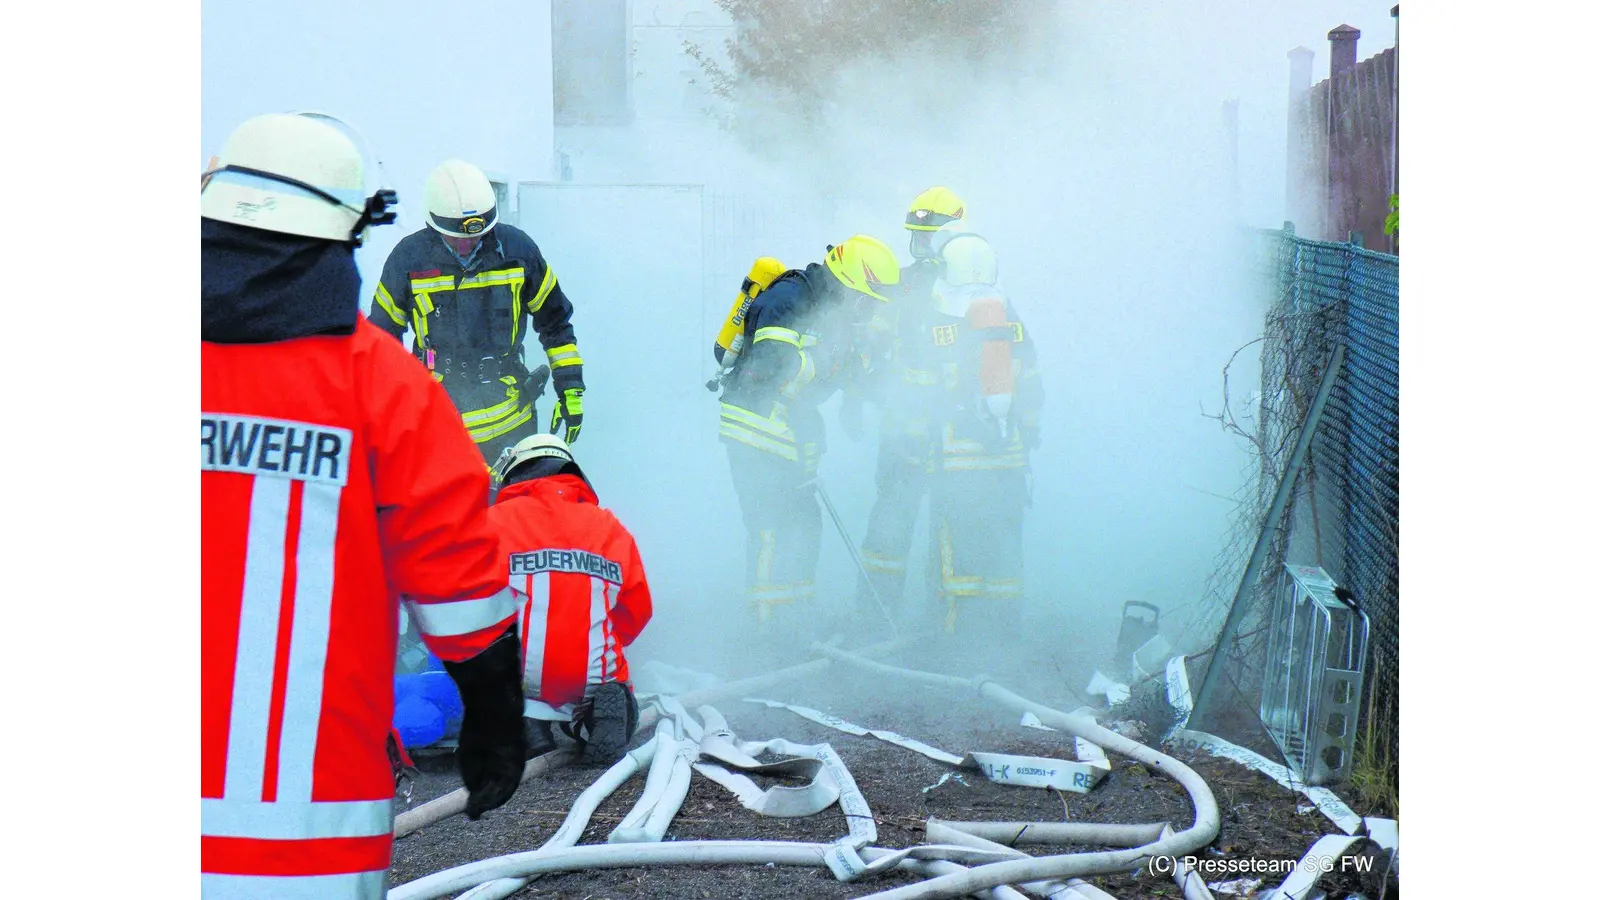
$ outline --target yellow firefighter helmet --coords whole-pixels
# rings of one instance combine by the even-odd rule
[[[893,251],[879,239],[866,235],[857,234],[836,245],[829,247],[825,261],[828,268],[846,287],[888,303],[890,299],[876,289],[900,283],[899,262]]]
[[[949,188],[942,186],[935,186],[920,193],[912,202],[908,210],[905,221],[905,229],[915,231],[934,231],[947,222],[964,218],[965,214],[965,202]]]

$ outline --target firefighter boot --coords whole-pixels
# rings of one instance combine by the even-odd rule
[[[524,732],[527,745],[526,754],[526,759],[532,759],[555,750],[557,746],[554,739],[550,722],[532,718],[524,717],[523,722]]]
[[[575,723],[583,741],[582,756],[585,763],[611,765],[619,759],[632,738],[637,725],[639,714],[637,702],[632,691],[626,684],[609,682],[598,686],[583,702],[575,712]]]

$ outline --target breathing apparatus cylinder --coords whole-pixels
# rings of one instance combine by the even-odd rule
[[[736,298],[715,340],[713,352],[720,369],[719,375],[707,383],[706,388],[715,392],[722,378],[735,364],[745,345],[745,318],[754,299],[786,271],[782,262],[773,257],[761,257],[756,260],[744,280],[739,294]]]
[[[983,336],[980,352],[979,376],[981,393],[986,410],[1000,425],[1002,438],[1006,436],[1011,402],[1015,389],[1015,374],[1013,366],[1013,354],[1014,332],[1007,319],[1004,301],[999,297],[988,296],[972,301],[967,310],[967,326]]]

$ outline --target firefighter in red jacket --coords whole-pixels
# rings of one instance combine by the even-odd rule
[[[652,617],[652,600],[635,539],[610,511],[598,505],[597,497],[566,443],[554,435],[534,435],[509,448],[496,463],[495,474],[501,485],[489,515],[508,561],[510,586],[519,602],[524,664],[525,722],[530,757],[554,749],[551,722],[582,743],[585,761],[609,764],[620,758],[635,730],[639,714],[624,652]]]
[[[457,752],[471,819],[508,801],[519,783],[525,755],[514,604],[484,503],[489,483],[481,458],[445,391],[400,345],[361,318],[355,251],[365,227],[390,221],[391,191],[365,197],[362,157],[342,130],[308,115],[265,115],[236,129],[202,187],[202,627],[201,884],[206,898],[299,898],[373,900],[383,897],[392,848],[394,776],[386,746],[393,710],[393,677],[400,596],[458,685],[466,711]]]

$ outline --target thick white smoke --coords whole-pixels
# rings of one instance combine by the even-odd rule
[[[713,667],[715,648],[742,645],[742,527],[723,449],[716,439],[717,401],[701,386],[711,372],[710,342],[749,262],[763,254],[796,266],[820,260],[824,246],[859,231],[882,237],[909,262],[901,219],[912,196],[935,183],[956,189],[1000,255],[1002,282],[1038,344],[1047,398],[1026,542],[1029,599],[1039,623],[1027,633],[1091,665],[1109,652],[1122,602],[1143,599],[1173,610],[1196,601],[1224,537],[1232,495],[1245,479],[1245,450],[1202,413],[1218,410],[1223,363],[1259,331],[1261,309],[1247,286],[1250,264],[1235,238],[1242,225],[1278,226],[1282,216],[1287,50],[1302,43],[1317,52],[1317,78],[1326,74],[1325,30],[1345,22],[1363,28],[1362,57],[1392,41],[1388,5],[1365,0],[1294,5],[1233,2],[1190,6],[1148,2],[1059,4],[1059,21],[1037,27],[1029,48],[1048,62],[1019,84],[928,49],[890,63],[864,58],[837,71],[841,90],[817,126],[800,126],[776,103],[760,107],[761,153],[752,153],[706,119],[640,117],[629,126],[567,131],[576,183],[523,190],[519,222],[542,247],[579,311],[574,319],[589,378],[589,418],[576,451],[608,504],[637,535],[657,593],[658,613],[639,650],[690,666]],[[492,4],[510,25],[498,39],[516,63],[489,81],[399,73],[366,76],[327,28],[301,48],[280,42],[272,73],[244,78],[253,18],[211,3],[206,8],[205,157],[239,118],[268,109],[322,107],[350,116],[385,153],[403,199],[416,203],[427,167],[448,155],[478,160],[529,181],[547,180],[533,149],[550,134],[456,125],[485,121],[479,92],[494,91],[507,111],[527,107],[523,93],[548,92],[548,72],[524,56],[546,24],[516,4]],[[854,540],[861,541],[872,498],[874,440],[851,443],[837,430],[836,401],[827,407],[830,449],[822,473]],[[825,520],[817,602],[838,609],[851,600],[856,576],[839,538]],[[383,33],[382,6],[342,15],[333,32]],[[1223,125],[1223,101],[1239,100],[1237,174]],[[1255,387],[1253,352],[1234,369],[1236,403]],[[375,271],[394,234],[364,252],[363,268]],[[638,28],[650,40],[677,41],[669,29]],[[913,573],[927,543],[924,527],[913,552]]]
[[[885,64],[866,59],[839,72],[841,101],[826,108],[821,129],[801,130],[769,105],[760,130],[788,143],[766,151],[788,165],[781,193],[830,199],[831,219],[793,222],[792,233],[811,242],[793,264],[818,260],[824,245],[859,231],[881,236],[910,261],[901,219],[912,195],[933,184],[949,185],[967,201],[970,221],[998,247],[1003,283],[1038,345],[1046,393],[1044,444],[1032,459],[1035,487],[1025,542],[1030,606],[1043,627],[1031,629],[1066,652],[1108,653],[1123,600],[1146,600],[1167,607],[1196,599],[1224,534],[1232,494],[1241,482],[1246,459],[1240,446],[1201,414],[1220,402],[1220,367],[1258,328],[1260,311],[1246,289],[1221,105],[1227,95],[1202,79],[1150,78],[1151,71],[1172,71],[1176,24],[1127,19],[1118,14],[1064,16],[1056,65],[1019,85],[928,54]],[[694,524],[670,555],[657,551],[656,576],[663,585],[683,584],[683,630],[669,606],[650,645],[687,662],[686,636],[737,607],[740,531],[722,451],[709,440],[715,404],[703,394],[674,416],[697,424],[695,434],[677,435],[649,457],[695,487],[672,521]],[[832,414],[823,476],[856,542],[862,538],[873,494],[874,445],[845,440]],[[854,592],[854,567],[828,522],[818,579],[819,603],[843,606]],[[914,547],[909,592],[923,595],[918,562],[926,553],[925,524]],[[707,302],[720,314],[737,285],[735,279]],[[887,128],[908,109],[929,115],[907,128]],[[1235,374],[1248,389],[1254,376],[1248,358]],[[708,352],[709,329],[697,349]]]

